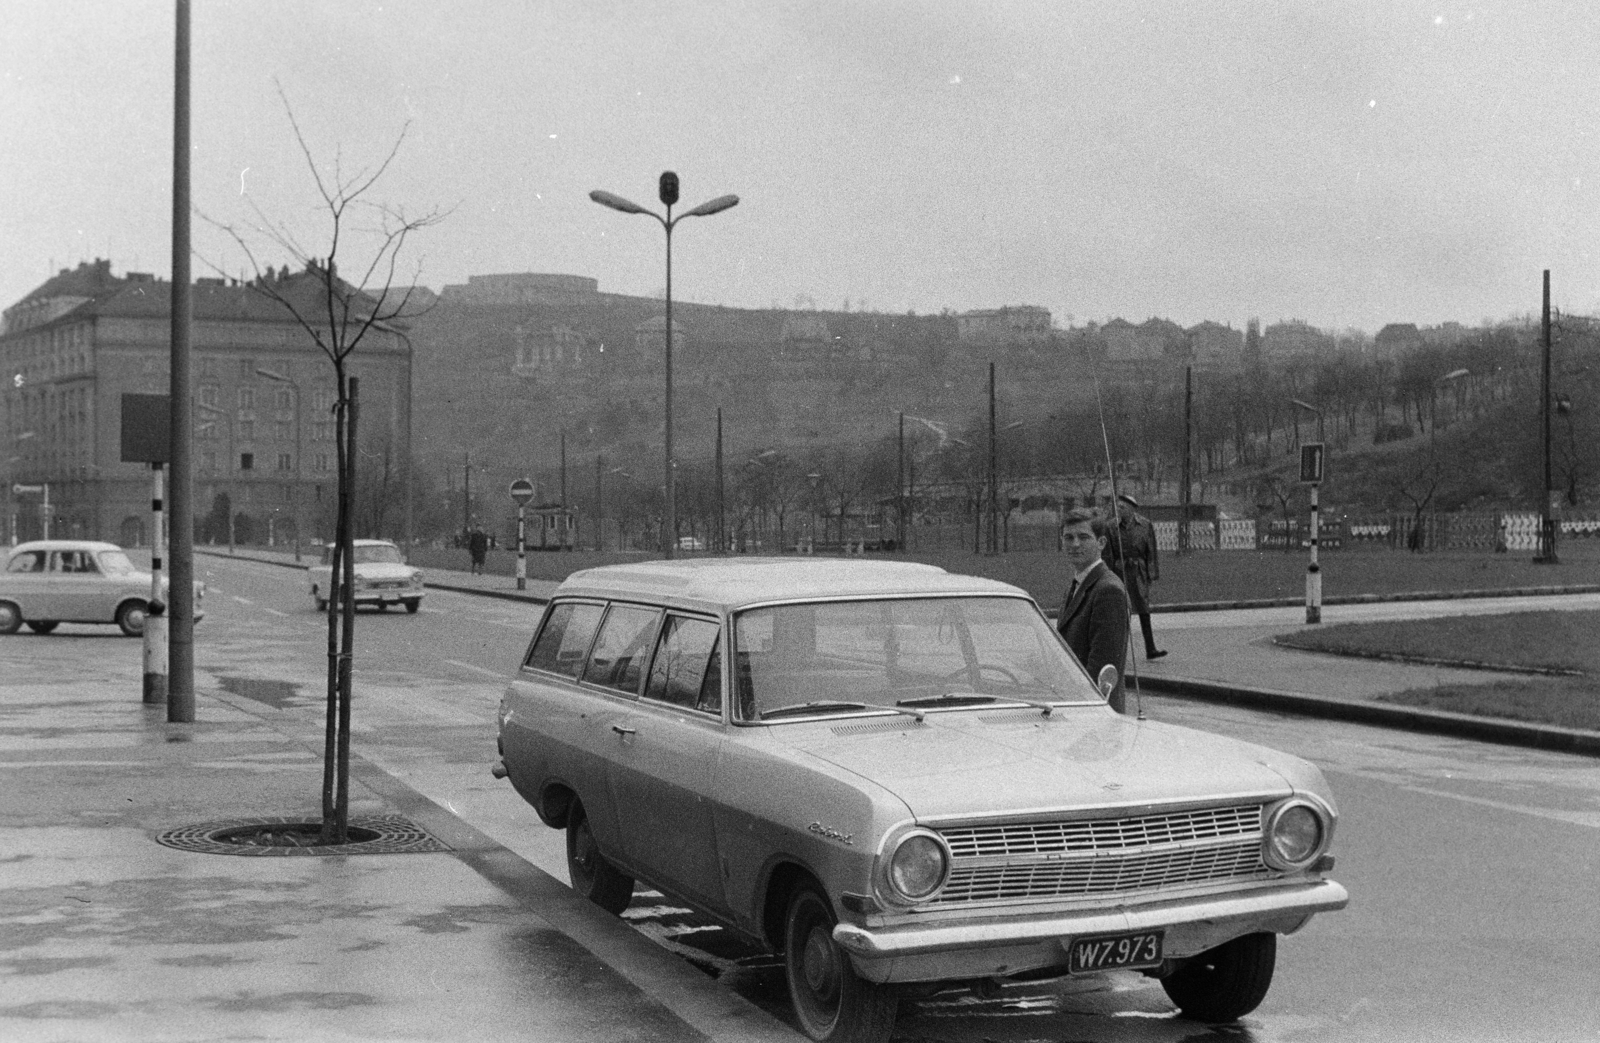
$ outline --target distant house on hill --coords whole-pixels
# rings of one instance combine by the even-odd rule
[[[1187,333],[1190,360],[1194,365],[1212,369],[1237,366],[1242,362],[1244,350],[1244,337],[1242,332],[1234,329],[1230,326],[1207,320],[1188,328]]]
[[[638,324],[634,330],[636,348],[647,357],[652,357],[661,350],[665,342],[666,319],[664,315],[653,316]],[[686,336],[686,327],[680,319],[675,318],[673,322],[673,351],[678,353],[684,348]]]
[[[964,344],[992,344],[1041,341],[1050,339],[1052,332],[1052,322],[1049,310],[1040,306],[1022,305],[963,312],[956,315],[957,339]]]
[[[1186,356],[1188,349],[1188,337],[1183,328],[1167,319],[1152,318],[1136,326],[1118,317],[1099,329],[1106,342],[1108,362],[1138,362],[1168,359],[1180,359]]]
[[[1424,340],[1417,326],[1411,323],[1391,323],[1381,328],[1374,338],[1374,350],[1377,355],[1391,357],[1406,353],[1422,345]]]
[[[558,324],[547,328],[532,330],[520,325],[513,331],[516,348],[515,360],[512,365],[512,374],[521,377],[534,377],[541,371],[548,371],[567,366],[580,365],[583,361],[585,336],[566,325]],[[660,339],[660,327],[656,328],[656,344]]]
[[[1265,359],[1271,362],[1279,362],[1297,359],[1312,360],[1331,354],[1334,343],[1333,338],[1321,330],[1300,319],[1292,319],[1267,326],[1262,334],[1262,351]]]
[[[826,319],[822,314],[811,312],[792,312],[785,315],[780,337],[784,352],[794,354],[812,354],[826,349],[832,342],[832,332]]]
[[[451,304],[532,304],[561,305],[590,303],[598,294],[598,280],[590,277],[560,274],[534,273],[470,275],[466,284],[446,285],[440,295],[441,301]]]

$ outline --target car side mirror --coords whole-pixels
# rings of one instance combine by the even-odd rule
[[[1099,673],[1097,680],[1097,686],[1103,698],[1109,700],[1119,681],[1118,671],[1114,665],[1106,664]]]

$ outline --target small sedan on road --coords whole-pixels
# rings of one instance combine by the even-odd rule
[[[152,585],[152,573],[138,569],[120,546],[105,542],[74,540],[46,540],[19,544],[9,553],[0,582],[0,634],[14,634],[24,623],[36,633],[49,634],[62,622],[117,624],[127,636],[143,635]],[[194,620],[202,619],[203,582],[194,581]]]
[[[574,573],[556,591],[499,708],[500,777],[508,777],[546,825],[565,830],[572,887],[612,913],[624,910],[640,880],[781,955],[798,1024],[813,1040],[885,1040],[891,1032],[900,996],[1129,969],[1156,978],[1186,1017],[1228,1022],[1256,1008],[1271,984],[1278,938],[1347,903],[1347,891],[1328,877],[1337,807],[1320,770],[1297,757],[1218,736],[1119,714],[1106,705],[1116,669],[1091,680],[1036,604],[1022,589],[914,563],[775,559],[700,559],[612,566]]]
[[[368,605],[383,610],[394,604],[403,604],[408,612],[416,613],[425,594],[422,571],[407,565],[400,550],[393,542],[377,539],[355,539],[353,543],[354,597],[357,606]],[[324,545],[321,562],[307,567],[309,591],[319,612],[327,609],[331,584],[333,544]]]

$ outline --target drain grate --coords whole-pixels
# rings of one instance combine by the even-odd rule
[[[330,845],[304,842],[320,828],[317,822],[293,818],[261,818],[212,822],[166,830],[156,836],[157,843],[188,852],[263,857],[420,853],[451,851],[450,847],[404,816],[392,815],[351,819],[348,824],[349,843]],[[265,838],[267,842],[250,842],[250,837]]]

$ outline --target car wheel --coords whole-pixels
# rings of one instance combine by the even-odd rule
[[[791,896],[785,920],[784,941],[785,974],[793,1007],[801,1028],[810,1039],[832,1043],[880,1043],[890,1038],[898,1007],[898,994],[885,987],[859,978],[846,954],[833,941],[832,932],[837,922],[830,905],[813,884],[805,884]]]
[[[115,617],[115,621],[125,635],[138,637],[144,633],[147,612],[146,604],[142,601],[127,601],[118,607]]]
[[[635,881],[608,863],[599,850],[581,804],[574,800],[567,822],[567,862],[572,889],[612,914],[618,915],[630,904]]]
[[[420,599],[408,599],[404,601],[405,608],[408,613],[414,614],[418,612],[420,607]]]
[[[1237,938],[1200,954],[1187,962],[1178,971],[1160,980],[1163,988],[1185,1017],[1211,1023],[1232,1021],[1252,1011],[1263,1001],[1270,987],[1275,966],[1276,934],[1256,933]]]
[[[51,620],[41,620],[37,621],[28,621],[26,625],[36,633],[43,634],[48,634],[55,630],[59,625],[59,621]]]
[[[19,606],[9,601],[0,601],[0,635],[15,633],[20,627],[22,623],[22,617]]]
[[[382,612],[386,612],[390,604],[380,600],[377,604],[378,611]]]

